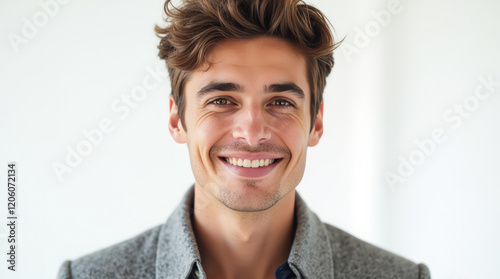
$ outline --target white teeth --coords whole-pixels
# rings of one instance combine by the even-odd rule
[[[268,166],[273,163],[274,163],[275,159],[267,159],[253,160],[237,158],[225,158],[225,161],[232,165],[247,168],[257,168],[261,167]]]

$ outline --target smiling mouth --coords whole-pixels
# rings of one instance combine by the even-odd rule
[[[230,164],[236,166],[246,168],[256,168],[267,167],[267,166],[275,164],[281,160],[282,159],[262,159],[254,160],[237,158],[221,157],[221,159]]]

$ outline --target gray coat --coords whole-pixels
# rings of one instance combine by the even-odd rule
[[[190,217],[194,193],[192,187],[185,196],[181,203],[164,224],[153,228],[131,239],[75,260],[64,262],[58,274],[58,279],[182,279],[187,278],[195,264],[200,273],[200,279],[206,279],[201,263],[200,257],[191,224]],[[399,256],[383,250],[356,238],[345,232],[328,224],[322,223],[297,194],[296,199],[296,208],[297,228],[294,241],[288,260],[289,265],[298,278],[319,279],[347,279],[364,278],[381,279],[385,278],[418,279],[430,278],[430,272],[424,264],[416,264]]]

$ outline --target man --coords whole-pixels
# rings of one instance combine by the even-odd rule
[[[160,57],[166,60],[171,82],[169,130],[175,141],[188,147],[195,183],[165,224],[152,229],[132,239],[74,261],[63,263],[58,278],[313,278],[431,278],[427,268],[375,247],[320,221],[295,192],[304,172],[307,148],[318,144],[323,132],[323,112],[322,93],[333,64],[334,41],[326,19],[318,9],[295,0],[184,0],[182,6],[174,8],[168,0],[165,5],[169,26],[155,29],[160,36]]]

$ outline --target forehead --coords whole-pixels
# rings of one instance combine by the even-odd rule
[[[260,87],[271,84],[291,82],[296,84],[301,87],[304,92],[309,92],[309,88],[307,80],[305,57],[290,43],[282,39],[270,37],[260,37],[255,39],[233,40],[224,40],[213,47],[208,53],[206,59],[206,63],[192,73],[191,77],[187,84],[187,87],[196,90],[195,86],[199,88],[211,82],[232,82],[240,84],[245,87],[259,86]]]
[[[250,66],[272,65],[279,64],[285,65],[287,64],[305,62],[303,55],[290,43],[282,39],[271,37],[259,37],[259,38],[239,40],[225,40],[219,43],[210,50],[207,56],[207,61],[210,63],[230,63],[232,62]]]

